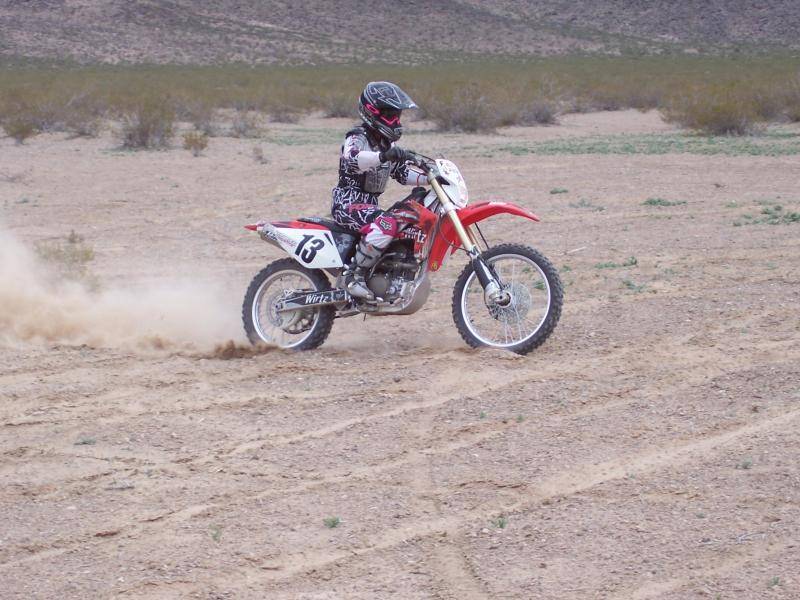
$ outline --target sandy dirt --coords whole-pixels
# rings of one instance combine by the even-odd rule
[[[0,595],[5,599],[62,598],[347,599],[800,598],[800,270],[800,225],[732,224],[775,203],[800,211],[798,157],[663,155],[518,156],[493,150],[505,143],[615,133],[669,132],[656,115],[626,112],[568,116],[559,127],[512,129],[495,136],[439,135],[420,128],[407,136],[407,147],[446,154],[462,167],[473,199],[510,199],[542,216],[541,224],[499,218],[484,229],[491,241],[529,242],[554,261],[566,283],[565,311],[552,339],[528,357],[467,349],[452,324],[449,295],[464,258],[458,255],[435,277],[431,303],[416,316],[337,320],[328,343],[307,354],[241,352],[240,302],[250,278],[279,253],[240,227],[255,220],[327,213],[343,120],[308,119],[297,125],[272,125],[264,140],[213,139],[204,157],[183,151],[117,152],[111,138],[66,140],[61,135],[42,135],[21,146],[0,139],[0,336]],[[96,252],[90,268],[101,289],[96,294],[53,280],[31,252],[34,245],[62,239],[73,230]],[[643,206],[654,197],[686,204]],[[601,263],[622,264],[634,256],[634,266],[598,268]],[[255,146],[262,147],[266,165],[252,159]],[[395,185],[386,194],[393,202],[403,191]]]

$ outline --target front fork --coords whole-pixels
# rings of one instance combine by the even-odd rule
[[[477,277],[484,290],[484,300],[487,305],[507,305],[511,300],[509,292],[505,290],[496,275],[483,258],[476,239],[471,229],[467,229],[461,222],[458,216],[456,207],[444,191],[438,181],[434,177],[430,179],[430,184],[440,201],[444,210],[451,221],[462,245],[468,254]]]

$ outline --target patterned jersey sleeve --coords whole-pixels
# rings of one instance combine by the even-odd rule
[[[410,169],[407,165],[399,163],[393,163],[390,174],[396,181],[402,185],[421,186],[427,185],[428,181],[426,176],[422,173],[414,169]]]
[[[347,137],[342,147],[342,159],[345,172],[352,175],[360,174],[379,165],[380,163],[379,153],[371,150],[366,136],[362,134],[355,133]]]

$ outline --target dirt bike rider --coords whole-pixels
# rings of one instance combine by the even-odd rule
[[[400,203],[388,211],[380,209],[378,199],[385,189],[389,176],[404,185],[422,186],[427,184],[427,176],[404,165],[410,153],[395,144],[404,132],[400,120],[402,110],[418,107],[399,86],[389,82],[369,82],[359,98],[359,113],[363,123],[346,133],[339,160],[339,183],[332,191],[332,216],[339,225],[362,235],[354,257],[346,272],[345,283],[351,296],[370,300],[375,297],[366,284],[365,277],[384,251],[406,225],[415,222],[417,216]]]

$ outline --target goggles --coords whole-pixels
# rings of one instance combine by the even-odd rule
[[[382,111],[368,103],[365,106],[367,110],[378,118],[384,123],[389,126],[395,126],[400,124],[401,109],[386,108]]]

